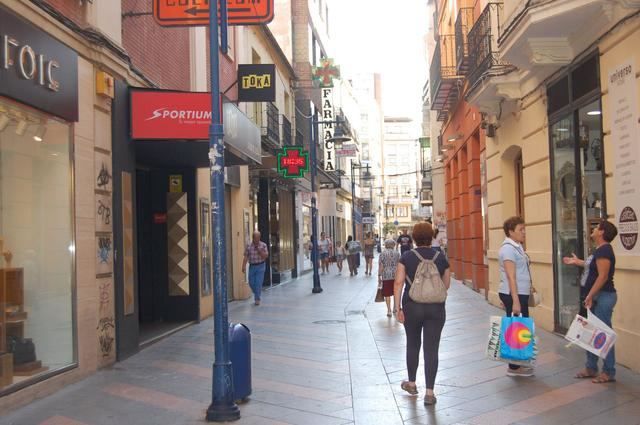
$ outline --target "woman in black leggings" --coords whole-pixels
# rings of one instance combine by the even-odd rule
[[[436,398],[433,391],[438,367],[438,353],[441,334],[446,318],[445,303],[436,303],[430,304],[414,302],[409,296],[410,281],[413,282],[420,260],[416,253],[417,252],[425,259],[433,259],[445,285],[449,288],[450,280],[449,264],[445,255],[431,247],[434,232],[430,223],[417,223],[413,229],[412,237],[416,244],[417,248],[403,254],[397,267],[394,285],[394,296],[397,312],[397,320],[404,324],[407,341],[406,359],[408,374],[408,380],[402,382],[401,388],[411,394],[418,394],[416,383],[416,377],[419,360],[419,354],[422,343],[424,342],[424,353],[426,394],[424,400],[424,405],[432,405],[436,403]],[[400,297],[403,287],[402,308],[400,308]]]

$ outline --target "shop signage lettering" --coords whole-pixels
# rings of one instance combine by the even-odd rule
[[[275,64],[270,64],[248,65],[244,64],[238,66],[238,102],[275,102],[276,98],[275,69]]]
[[[0,7],[0,95],[4,95],[70,121],[78,121],[78,66],[76,53],[41,30],[8,11]]]
[[[334,137],[334,124],[335,116],[333,102],[333,88],[322,88],[322,119],[325,123],[323,127],[324,166],[324,171],[336,171],[335,154],[335,146],[332,140]]]
[[[59,91],[60,83],[53,78],[54,70],[58,69],[61,65],[54,59],[45,59],[45,55],[41,53],[36,53],[32,47],[26,44],[22,46],[19,41],[8,35],[3,35],[2,40],[2,67],[5,72],[14,67],[22,79],[34,81],[41,86],[55,92]]]
[[[640,211],[640,171],[638,166],[640,162],[640,148],[637,142],[640,133],[637,120],[638,112],[638,104],[636,96],[636,83],[634,66],[631,60],[614,68],[609,71],[609,91],[610,97],[609,104],[611,120],[611,136],[614,147],[614,167],[616,216],[621,248],[615,251],[623,255],[640,255],[638,215]]]

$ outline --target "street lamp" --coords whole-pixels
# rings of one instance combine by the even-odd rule
[[[338,124],[342,121],[318,121],[313,119],[313,115],[309,116],[311,124],[310,127],[310,135],[311,147],[310,151],[311,181],[311,186],[312,198],[311,196],[312,232],[311,239],[312,243],[311,258],[313,266],[313,286],[312,293],[320,293],[324,290],[321,288],[318,266],[318,255],[317,236],[318,232],[317,225],[317,200],[316,195],[317,163],[317,141],[315,137],[317,132],[313,130],[319,125]],[[343,143],[351,140],[351,138],[342,136],[327,139],[324,143],[333,143],[337,146],[341,146]]]

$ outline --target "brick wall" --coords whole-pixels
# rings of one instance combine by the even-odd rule
[[[168,28],[160,27],[154,20],[152,16],[123,17],[122,27],[123,31],[123,45],[134,65],[139,69],[149,78],[165,89],[190,90],[189,28]],[[122,0],[122,12],[151,12],[151,1]]]
[[[46,2],[52,6],[66,17],[70,19],[80,26],[85,28],[87,23],[85,12],[87,7],[80,5],[79,0],[46,0]]]

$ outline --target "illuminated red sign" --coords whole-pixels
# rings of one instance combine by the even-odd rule
[[[133,139],[148,139],[153,140],[166,139],[205,140],[209,138],[209,129],[211,122],[211,93],[193,93],[147,90],[132,90],[131,95],[131,130]]]
[[[300,178],[304,176],[304,173],[309,171],[309,152],[303,151],[302,147],[285,147],[282,152],[278,153],[277,157],[278,159],[278,172],[282,174],[286,178]]]

